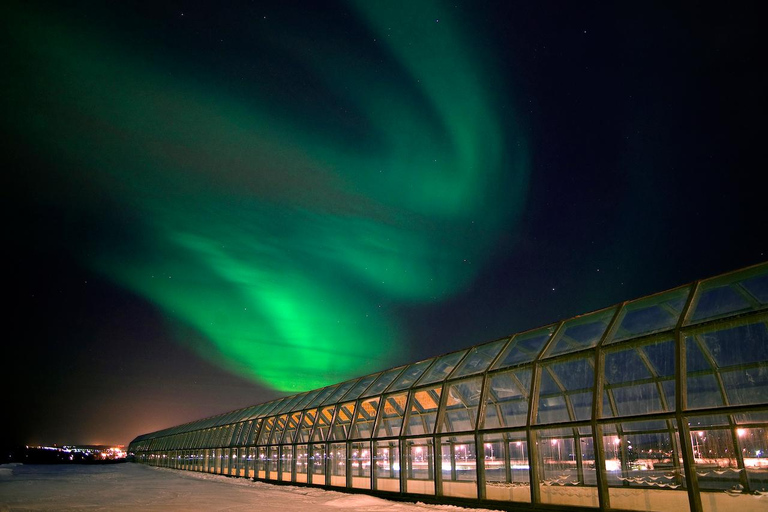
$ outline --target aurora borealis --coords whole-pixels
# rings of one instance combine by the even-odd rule
[[[119,205],[131,204],[132,245],[102,244],[83,262],[203,334],[228,369],[281,391],[307,390],[350,378],[361,370],[389,367],[402,348],[398,320],[380,309],[382,301],[407,303],[438,302],[472,281],[500,227],[513,220],[523,203],[528,172],[524,144],[509,150],[486,83],[486,71],[461,38],[461,24],[447,13],[438,20],[429,15],[444,10],[427,2],[400,6],[413,10],[406,18],[413,24],[392,32],[392,7],[362,3],[354,6],[372,40],[382,41],[351,56],[331,48],[296,49],[298,35],[268,33],[263,37],[307,72],[337,109],[354,112],[354,126],[338,126],[330,109],[318,105],[314,116],[323,131],[305,121],[305,113],[277,109],[257,86],[250,96],[223,91],[204,78],[190,88],[184,75],[169,78],[162,63],[147,56],[148,49],[106,43],[92,27],[77,30],[25,12],[11,34],[31,50],[24,83],[50,102],[46,111],[36,111],[35,105],[18,105],[19,132],[32,139],[53,141],[47,150],[58,159],[78,165],[78,176],[94,194],[105,195]],[[467,236],[475,219],[482,219],[484,228]],[[83,197],[83,209],[93,199]],[[47,89],[56,82],[56,95]]]
[[[14,381],[34,380],[36,385],[13,388],[10,410],[37,408],[18,433],[49,442],[56,423],[79,442],[92,440],[94,430],[79,431],[73,419],[114,398],[130,410],[132,422],[122,425],[116,408],[100,431],[119,432],[105,442],[324,385],[478,343],[765,259],[757,166],[764,79],[759,70],[757,16],[747,7],[726,17],[704,10],[691,20],[683,10],[551,3],[404,1],[234,2],[219,7],[202,2],[38,3],[15,2],[4,8],[2,46],[7,57],[2,78],[4,205],[9,234],[13,335]],[[721,248],[711,233],[741,242]]]

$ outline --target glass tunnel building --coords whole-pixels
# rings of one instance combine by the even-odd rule
[[[136,437],[128,447],[137,462],[179,469],[364,492],[381,496],[513,510],[571,510],[585,508],[682,512],[768,510],[768,262],[701,281],[434,358]]]

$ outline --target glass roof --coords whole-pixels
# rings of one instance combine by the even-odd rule
[[[589,314],[574,318],[565,322],[563,328],[559,330],[555,338],[552,342],[545,357],[550,357],[589,348],[596,346],[608,327],[609,324],[617,308],[613,307]]]
[[[598,400],[602,415],[594,420],[619,422],[625,416],[669,414],[681,401],[685,410],[700,415],[709,413],[708,408],[748,406],[752,408],[768,404],[768,262],[701,281],[529,331],[415,363],[182,424],[137,437],[136,441],[169,443],[171,437],[188,439],[185,443],[203,442],[216,444],[214,439],[266,435],[278,438],[285,429],[298,429],[299,412],[315,408],[319,417],[331,416],[343,402],[349,417],[361,398],[371,400],[365,421],[372,422],[377,402],[397,401],[401,415],[393,413],[381,432],[394,432],[402,428],[403,435],[424,435],[433,431],[465,432],[467,428],[502,428],[525,425],[529,405],[535,407],[535,423],[547,424],[590,419],[593,398]],[[593,394],[596,354],[593,350],[603,339],[601,364],[603,388]],[[731,422],[762,421],[767,417],[764,411],[732,413]],[[259,418],[252,434],[235,430],[235,424]],[[682,372],[684,396],[675,398],[676,380]],[[533,387],[539,392],[529,397],[532,378],[541,375]],[[365,438],[380,426],[365,426]],[[404,411],[410,406],[413,417],[410,425]],[[540,361],[540,372],[533,372],[533,361]],[[678,350],[685,352],[684,361],[676,361]],[[485,380],[478,375],[491,371]],[[445,405],[449,411],[436,411]],[[445,404],[439,405],[442,393]]]
[[[676,326],[692,287],[687,286],[631,302],[624,306],[617,321],[618,327],[606,343],[612,343],[628,339],[672,329]]]

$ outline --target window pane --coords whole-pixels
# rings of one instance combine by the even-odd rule
[[[531,371],[529,367],[495,374],[490,379],[488,393],[486,399],[485,416],[483,426],[486,429],[521,426],[526,424],[528,409],[529,393],[531,381]]]
[[[276,419],[270,439],[270,444],[280,444],[282,436],[287,420],[287,415],[281,415]]]
[[[258,445],[265,445],[267,444],[275,422],[275,417],[270,417],[265,420],[259,436]]]
[[[540,462],[539,471],[539,489],[542,503],[563,505],[597,507],[598,503],[596,484],[593,441],[591,436],[578,433],[576,429],[548,429],[538,431],[536,435],[538,444]],[[586,433],[590,430],[585,428]]]
[[[750,486],[750,490],[763,492],[768,490],[768,429],[765,427],[757,428],[738,428],[736,432]]]
[[[482,377],[476,377],[468,380],[451,383],[448,388],[445,414],[439,432],[459,432],[473,430],[475,429],[482,388]]]
[[[371,437],[373,428],[373,424],[375,420],[379,404],[379,398],[371,398],[373,399],[364,400],[359,403],[355,419],[350,436],[350,439],[367,439]]]
[[[315,444],[310,447],[310,466],[312,469],[312,484],[324,485],[326,481],[325,477],[327,456],[325,446],[324,444]]]
[[[335,486],[346,487],[346,466],[347,460],[345,443],[330,444],[330,450],[328,455],[328,459],[330,476],[330,485]]]
[[[537,423],[549,423],[565,421],[587,420],[591,418],[592,389],[594,382],[593,364],[592,357],[582,357],[561,362],[550,363],[542,365]]]
[[[673,419],[669,424],[665,421],[635,422],[631,424],[614,424],[604,426],[603,444],[606,462],[606,471],[612,507],[630,510],[677,512],[679,510],[687,510],[688,502],[683,469],[679,452],[679,438]]]
[[[369,387],[378,376],[378,374],[368,376],[361,378],[358,382],[343,398],[345,401],[358,399],[362,393]]]
[[[432,438],[422,438],[420,439],[412,439],[405,441],[406,445],[405,451],[406,457],[405,464],[406,492],[410,493],[427,494],[434,495],[435,491],[434,482],[434,467],[433,462],[434,458]]]
[[[687,405],[690,409],[726,405],[739,405],[758,404],[768,402],[768,327],[765,322],[765,318],[759,318],[743,325],[730,323],[726,326],[708,328],[686,336]]]
[[[623,308],[618,320],[618,328],[611,338],[606,342],[611,343],[674,328],[678,321],[692,287],[688,286],[643,299],[640,299],[629,303]]]
[[[419,385],[429,384],[445,380],[467,351],[466,350],[446,355],[440,358],[432,365],[428,371],[419,381]]]
[[[397,391],[410,388],[424,372],[434,360],[434,359],[418,362],[411,365],[400,375],[390,388],[389,391]]]
[[[529,466],[528,459],[527,442],[525,432],[513,432],[501,434],[487,434],[483,436],[483,455],[485,467],[486,489],[486,498],[491,500],[525,502],[530,502]]]
[[[477,483],[476,450],[474,436],[450,436],[441,438],[440,444],[441,450],[441,466],[443,486],[443,495],[468,498],[477,498]]]
[[[451,377],[453,378],[476,374],[485,371],[508,341],[507,338],[494,342],[478,346],[470,350],[467,356],[456,369]]]
[[[441,386],[412,391],[413,397],[409,417],[404,431],[404,435],[413,435],[432,434],[434,430],[440,398],[441,390]]]
[[[309,449],[307,445],[296,445],[296,482],[307,482],[307,475],[309,468]]]
[[[330,440],[339,441],[348,439],[349,429],[352,422],[355,406],[355,402],[348,402],[339,406],[333,426]]]
[[[407,399],[407,393],[398,393],[400,394],[389,395],[385,397],[383,407],[380,414],[380,418],[376,433],[376,437],[384,437],[399,436],[404,417]]]
[[[371,476],[371,453],[370,442],[351,442],[350,465],[351,479],[353,488],[371,489],[371,484],[370,480]]]
[[[333,404],[339,401],[343,395],[344,395],[354,386],[358,379],[355,379],[341,384],[324,400],[323,405]]]
[[[296,441],[298,442],[305,443],[309,441],[310,437],[317,415],[317,409],[310,409],[304,413],[298,433]]]
[[[400,474],[399,451],[399,442],[395,440],[389,441],[379,441],[375,443],[375,486],[377,490],[396,492],[400,492]]]
[[[312,436],[312,441],[317,442],[325,441],[328,437],[329,432],[335,409],[335,406],[320,408],[320,413],[318,414],[315,427]]]
[[[693,312],[690,316],[689,323],[695,323],[725,316],[731,314],[761,309],[768,304],[768,264],[761,265],[732,274],[715,278],[702,282],[693,301],[692,308]]]
[[[611,308],[593,313],[567,321],[548,351],[545,357],[549,357],[584,349],[594,347],[598,342],[606,330],[610,322],[614,315],[616,308]]]
[[[532,362],[538,355],[546,344],[556,327],[552,325],[544,328],[514,336],[512,340],[494,365],[493,369],[503,368],[524,363]]]
[[[403,371],[404,367],[400,367],[388,371],[382,374],[372,386],[361,396],[366,397],[381,394],[397,377]]]
[[[289,416],[288,421],[282,443],[285,444],[293,443],[296,432],[298,428],[301,417],[301,412],[295,412]]]
[[[605,355],[604,382],[604,394],[606,398],[601,417],[610,417],[635,415],[673,410],[675,405],[674,388],[674,372],[675,348],[673,339],[665,339],[658,341],[608,350]]]

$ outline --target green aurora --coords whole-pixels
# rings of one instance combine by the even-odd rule
[[[528,171],[525,145],[508,107],[501,107],[491,59],[448,7],[433,2],[361,3],[352,6],[371,43],[347,52],[343,38],[311,41],[298,29],[263,30],[258,39],[285,58],[286,68],[301,68],[318,87],[313,113],[275,99],[268,75],[245,92],[195,70],[146,42],[128,41],[103,29],[67,20],[64,14],[18,7],[6,17],[4,30],[15,57],[3,82],[8,93],[3,107],[19,138],[35,148],[36,158],[49,163],[52,183],[65,183],[84,213],[97,217],[106,204],[120,211],[131,237],[101,240],[82,255],[82,263],[155,305],[168,319],[197,331],[209,343],[199,353],[233,372],[282,392],[315,388],[407,360],[407,334],[389,306],[408,307],[439,303],[471,285],[499,237],[511,230],[524,202]],[[354,115],[352,127],[328,115],[331,103]]]

